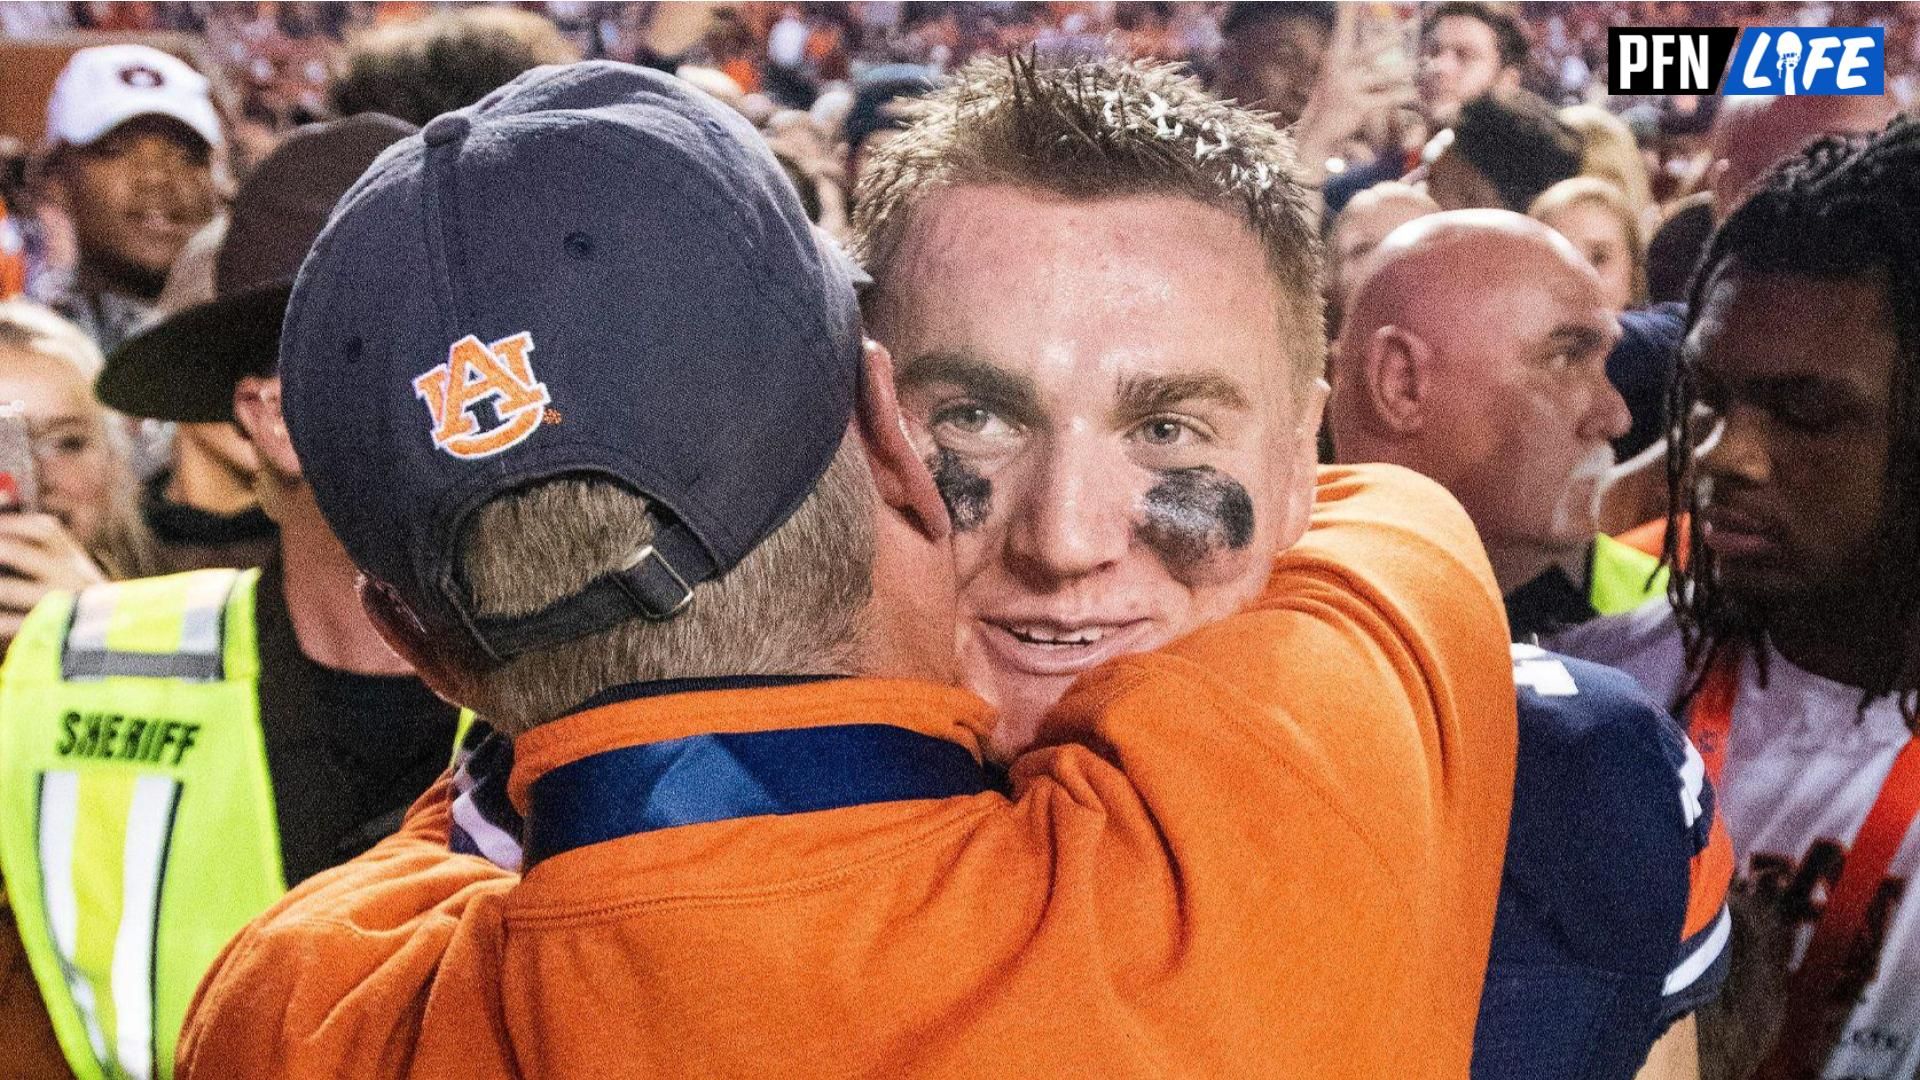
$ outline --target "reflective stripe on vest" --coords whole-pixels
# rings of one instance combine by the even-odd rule
[[[47,921],[68,989],[77,1003],[95,1061],[113,1061],[127,1077],[151,1077],[155,1049],[153,953],[165,853],[182,785],[164,776],[47,771],[41,775],[37,827]],[[111,830],[82,830],[80,807],[94,811],[104,807],[123,808],[120,852],[84,849],[110,837]],[[82,919],[82,894],[89,894],[86,917]],[[94,972],[108,971],[104,984],[97,983]],[[82,796],[82,784],[99,789]],[[108,879],[103,890],[97,877]]]
[[[1596,537],[1590,570],[1589,603],[1599,615],[1610,615],[1632,610],[1652,598],[1665,595],[1669,576],[1668,570],[1660,566],[1658,558],[1603,534]]]
[[[131,635],[126,628],[143,614],[129,609],[113,588],[94,588],[82,592],[74,604],[72,623],[65,640],[61,660],[62,677],[69,682],[119,676],[181,679],[196,682],[218,681],[223,677],[222,628],[228,598],[238,574],[190,574],[182,584],[177,645],[163,653],[114,647],[110,639],[144,636],[136,629]]]
[[[28,617],[0,669],[0,865],[29,960],[68,1063],[80,1079],[170,1077],[177,1036],[198,981],[232,935],[285,892],[275,805],[259,720],[255,595],[259,571],[210,570],[51,595]],[[474,718],[463,712],[458,730],[463,739]]]
[[[170,1078],[177,1034],[199,979],[231,935],[284,892],[276,818],[258,713],[254,596],[258,571],[213,570],[95,587],[76,597],[54,593],[29,616],[0,670],[0,862],[28,956],[68,1063],[83,1078]]]

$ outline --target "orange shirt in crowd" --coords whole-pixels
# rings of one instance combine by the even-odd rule
[[[978,1076],[1465,1078],[1493,918],[1513,782],[1515,699],[1498,591],[1470,523],[1439,487],[1402,470],[1374,467],[1324,471],[1309,535],[1278,561],[1265,593],[1247,610],[1156,652],[1115,660],[1079,680],[1012,771],[1012,791],[682,825],[571,849],[515,877],[476,857],[449,853],[446,784],[417,802],[401,832],[359,859],[307,881],[232,941],[202,986],[186,1027],[177,1075],[187,1080],[235,1077]],[[519,737],[509,793],[524,812],[530,784],[558,767],[611,749],[698,734],[860,723],[897,725],[978,751],[992,717],[971,693],[927,684],[850,678],[775,688],[682,693],[611,704],[560,719]]]
[[[1616,540],[1628,546],[1657,557],[1663,556],[1665,535],[1668,519],[1659,518],[1644,523],[1615,536]],[[1688,517],[1683,514],[1680,519],[1680,543],[1677,557],[1684,566],[1687,558],[1689,544]]]
[[[733,58],[720,64],[720,70],[729,76],[741,89],[743,93],[756,93],[761,89],[760,68],[756,59],[742,56]]]
[[[0,205],[0,302],[22,295],[26,289],[27,267],[24,239],[4,207]]]

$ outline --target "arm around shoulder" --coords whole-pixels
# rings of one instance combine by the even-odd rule
[[[1503,609],[1484,551],[1464,512],[1438,485],[1399,468],[1374,466],[1322,470],[1310,528],[1300,543],[1280,556],[1262,594],[1247,609],[1150,654],[1124,658],[1082,678],[1043,729],[1044,742],[1084,742],[1126,761],[1130,778],[1150,781],[1161,772],[1207,786],[1235,783],[1233,805],[1260,815],[1268,798],[1293,798],[1298,784],[1312,788],[1382,846],[1383,857],[1406,868],[1431,856],[1429,830],[1448,822],[1488,830],[1467,846],[1490,850],[1496,869],[1510,800],[1516,741],[1514,694]]]
[[[1391,1070],[1419,1061],[1422,1075],[1464,1074],[1491,929],[1512,790],[1516,732],[1514,694],[1503,611],[1486,557],[1463,511],[1436,485],[1401,469],[1323,470],[1310,529],[1300,544],[1280,557],[1264,592],[1248,609],[1161,649],[1107,665],[1076,683],[1043,729],[1043,741],[1073,746],[1020,762],[1015,784],[1056,783],[1071,790],[1074,804],[1100,803],[1112,848],[1140,861],[1135,879],[1176,881],[1185,941],[1217,941],[1262,970],[1242,972],[1242,986],[1270,979],[1297,986],[1304,970],[1325,981],[1326,1024],[1379,1036],[1375,1045],[1357,1035],[1345,1045],[1355,1063]],[[1257,934],[1263,949],[1247,950],[1248,934]]]

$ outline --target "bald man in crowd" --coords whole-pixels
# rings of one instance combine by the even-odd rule
[[[1332,333],[1338,333],[1337,320],[1360,276],[1365,259],[1389,234],[1405,223],[1440,210],[1439,205],[1422,190],[1404,182],[1388,181],[1373,186],[1353,197],[1333,221],[1328,246],[1327,294]]]
[[[1392,461],[1439,480],[1465,505],[1489,551],[1517,641],[1571,625],[1652,595],[1654,563],[1597,535],[1597,496],[1614,459],[1610,445],[1631,423],[1624,401],[1605,376],[1605,360],[1619,332],[1594,272],[1569,242],[1541,224],[1504,210],[1467,210],[1428,215],[1395,230],[1377,249],[1346,313],[1328,416],[1339,461]]]
[[[1531,219],[1499,209],[1427,214],[1393,231],[1365,261],[1340,336],[1328,413],[1338,462],[1388,461],[1429,475],[1461,501],[1486,544],[1516,641],[1631,606],[1660,589],[1654,560],[1596,533],[1596,497],[1613,457],[1609,441],[1628,428],[1627,406],[1606,378],[1605,361],[1619,331],[1595,272],[1565,238]],[[1661,1031],[1639,1078],[1695,1077],[1697,1054],[1691,1013],[1719,991],[1730,927],[1723,904],[1732,861],[1724,831],[1712,823],[1712,797],[1655,770],[1632,769],[1623,747],[1667,744],[1687,763],[1700,760],[1672,720],[1654,708],[1607,695],[1603,688],[1620,673],[1592,667],[1578,679],[1559,680],[1556,656],[1516,645],[1521,752],[1508,856],[1473,1072],[1475,1080],[1520,1075],[1600,1077],[1629,1074]],[[1624,978],[1607,993],[1641,1002],[1648,1040],[1591,1057],[1592,1067],[1569,1071],[1556,1025],[1579,1012],[1562,1003],[1534,1002],[1542,1026],[1509,1046],[1485,1030],[1490,1013],[1509,1019],[1531,988],[1501,978],[1507,924],[1550,928],[1541,939],[1585,942],[1574,950],[1643,980]],[[1679,891],[1623,919],[1605,915],[1601,894],[1640,895],[1634,876],[1677,872],[1687,862],[1684,918],[1674,911]],[[1627,824],[1662,800],[1662,788],[1688,803],[1687,840],[1676,845],[1667,827]]]
[[[1823,135],[1868,135],[1879,131],[1899,113],[1896,101],[1888,95],[1780,96],[1737,96],[1724,99],[1715,118],[1712,139],[1715,160],[1710,175],[1715,220],[1724,220],[1771,167]]]

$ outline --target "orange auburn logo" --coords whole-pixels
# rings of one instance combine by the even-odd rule
[[[412,383],[417,395],[426,403],[432,422],[431,438],[437,447],[458,458],[478,460],[516,446],[540,426],[551,400],[546,385],[535,379],[528,356],[535,350],[529,332],[522,332],[486,345],[471,333],[450,345],[447,361],[418,376]]]

